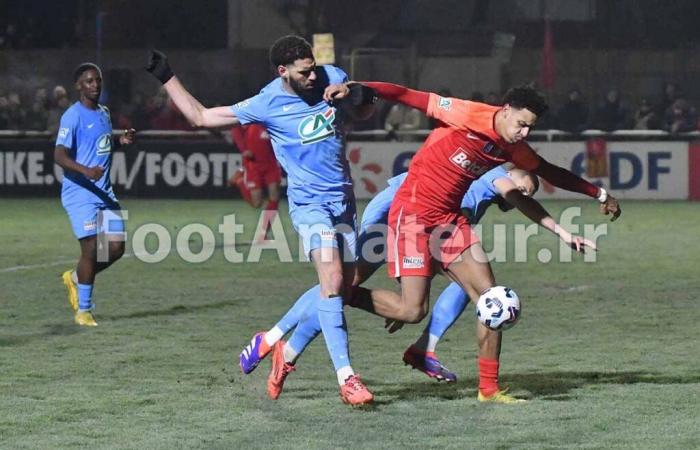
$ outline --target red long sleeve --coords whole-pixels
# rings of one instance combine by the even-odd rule
[[[595,198],[599,195],[599,188],[587,181],[575,175],[566,169],[553,165],[540,157],[540,164],[533,172],[557,187],[573,192],[577,192]]]
[[[364,82],[363,80],[362,84],[374,89],[379,97],[391,101],[401,103],[420,110],[425,113],[427,112],[429,103],[430,93],[428,92],[414,90],[400,85],[382,82]]]

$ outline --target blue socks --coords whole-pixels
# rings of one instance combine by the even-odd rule
[[[301,318],[296,328],[287,343],[294,351],[299,356],[306,348],[316,337],[321,331],[321,327],[319,319],[319,315],[316,306],[317,295],[311,304],[307,305],[307,309],[303,311]],[[316,289],[317,294],[321,290],[317,284]]]
[[[93,308],[92,299],[93,284],[85,284],[77,283],[78,293],[78,304],[79,310],[84,311],[90,310]]]
[[[336,371],[342,368],[350,366],[348,350],[348,335],[343,310],[343,302],[341,297],[337,296],[326,299],[318,298],[317,303],[318,317],[326,343],[326,345]]]
[[[446,287],[440,295],[434,306],[429,322],[425,330],[428,334],[436,337],[441,338],[447,330],[460,316],[469,302],[469,298],[462,288],[456,283],[453,282]]]
[[[304,293],[300,297],[275,326],[281,330],[283,335],[287,333],[301,322],[306,314],[307,316],[309,311],[315,311],[316,302],[320,295],[320,285],[317,285],[311,288]],[[315,321],[319,328],[317,317]]]

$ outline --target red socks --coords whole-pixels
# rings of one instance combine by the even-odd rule
[[[252,203],[250,191],[246,184],[245,179],[245,177],[240,177],[240,179],[236,181],[236,185],[238,188],[243,198],[246,202],[250,204]]]
[[[479,389],[483,396],[489,396],[499,390],[498,382],[499,362],[498,360],[480,358],[478,359],[479,371]]]

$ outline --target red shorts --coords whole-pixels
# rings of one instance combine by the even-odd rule
[[[434,264],[439,264],[443,271],[450,264],[459,258],[466,249],[479,242],[478,236],[474,233],[465,217],[460,213],[446,213],[437,221],[433,220],[429,222],[424,219],[414,204],[398,201],[393,202],[389,215],[388,223],[389,227],[387,242],[387,263],[389,276],[393,278],[405,276],[418,276],[431,277],[434,273]]]
[[[243,166],[245,170],[245,185],[250,189],[262,189],[271,184],[281,184],[281,170],[276,161],[262,163],[251,160],[243,160]]]

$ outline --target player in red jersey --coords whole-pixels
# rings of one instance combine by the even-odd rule
[[[243,167],[236,172],[229,180],[229,184],[237,187],[245,201],[255,208],[261,207],[263,203],[263,188],[267,187],[268,199],[264,209],[260,230],[259,239],[263,239],[272,221],[276,217],[280,195],[281,171],[274,154],[271,144],[269,135],[265,127],[256,123],[240,127],[231,128],[231,137],[241,153]]]
[[[390,211],[387,259],[390,277],[400,278],[401,293],[384,290],[355,289],[352,304],[387,318],[412,323],[420,322],[428,312],[430,282],[435,272],[440,271],[459,284],[471,298],[477,299],[482,292],[495,285],[495,279],[486,255],[477,237],[460,211],[460,202],[472,182],[488,170],[505,162],[511,162],[518,168],[534,173],[560,188],[598,198],[603,214],[611,214],[614,221],[622,213],[617,200],[605,191],[562,168],[552,165],[535,153],[525,140],[537,119],[548,109],[544,99],[533,88],[525,86],[512,89],[506,94],[503,106],[494,106],[413,90],[394,84],[378,82],[362,82],[365,86],[373,88],[379,97],[417,108],[439,122],[438,126],[428,137],[413,159],[406,180],[397,193]],[[479,350],[479,400],[507,403],[520,401],[499,388],[498,379],[501,333],[477,323],[477,335]],[[539,223],[544,214],[534,200],[526,196],[506,195],[506,201],[524,211],[533,211],[531,219]],[[337,100],[351,95],[347,85],[336,85],[326,88],[326,100]]]

